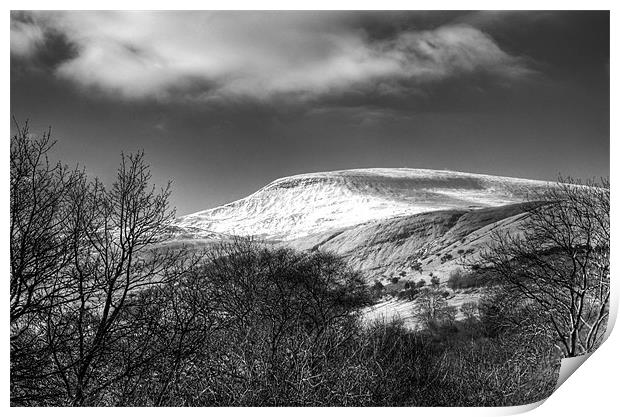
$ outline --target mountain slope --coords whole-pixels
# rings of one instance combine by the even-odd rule
[[[267,239],[289,240],[373,221],[439,210],[493,207],[523,201],[529,193],[539,191],[548,186],[547,182],[531,180],[447,171],[402,168],[398,169],[360,169],[297,175],[276,180],[246,198],[222,206],[181,217],[177,223],[178,227],[241,236],[252,235]]]
[[[399,217],[353,226],[335,231],[311,235],[280,243],[298,250],[320,250],[332,252],[342,257],[355,269],[361,271],[368,281],[379,280],[388,280],[392,277],[400,277],[406,280],[417,280],[422,278],[429,282],[431,273],[443,281],[447,279],[451,271],[458,268],[464,257],[474,259],[491,240],[493,231],[501,230],[506,231],[514,230],[523,218],[524,212],[522,203],[504,206],[480,209],[439,211]]]
[[[381,282],[386,290],[385,296],[376,304],[363,310],[364,320],[389,320],[399,317],[408,328],[417,328],[421,325],[417,311],[420,307],[418,301],[397,296],[405,287],[406,283],[414,284],[423,279],[428,286],[433,276],[445,284],[452,271],[462,267],[463,263],[476,263],[480,252],[485,249],[492,238],[493,232],[516,232],[525,215],[524,204],[512,204],[504,206],[479,209],[465,209],[443,210],[384,219],[308,235],[291,240],[264,242],[268,245],[289,247],[301,251],[321,250],[337,254],[353,268],[359,271],[367,283]],[[190,234],[167,242],[168,246],[185,244],[204,249],[234,237],[224,235],[208,234]],[[453,291],[442,285],[442,291],[447,293],[446,301],[449,306],[458,308],[464,303],[478,300],[485,290],[478,288]],[[456,318],[463,318],[460,312]]]
[[[349,227],[334,231],[316,234],[279,243],[298,250],[319,250],[332,252],[340,256],[354,269],[360,271],[367,283],[380,282],[385,290],[385,295],[378,303],[364,310],[363,314],[364,320],[390,320],[399,317],[408,328],[420,328],[419,301],[397,296],[406,288],[406,284],[415,284],[423,280],[428,286],[433,276],[445,284],[452,272],[468,264],[478,264],[480,254],[491,241],[494,232],[516,232],[525,216],[523,203],[503,206],[479,209],[438,211],[398,217]],[[477,301],[484,292],[484,288],[472,288],[461,290],[451,290],[442,285],[442,291],[447,295],[445,299],[448,305],[459,309],[463,303]],[[458,313],[457,318],[462,319],[462,314]]]

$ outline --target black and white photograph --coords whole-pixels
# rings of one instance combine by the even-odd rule
[[[610,294],[610,10],[30,10],[12,9],[10,13],[10,147],[6,198],[10,218],[7,263],[10,273],[10,351],[5,355],[10,407],[513,407],[543,402],[557,389],[563,362],[589,356],[603,344],[615,319]]]

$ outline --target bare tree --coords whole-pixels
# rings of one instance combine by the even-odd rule
[[[115,182],[107,189],[99,180],[90,180],[79,170],[70,171],[60,164],[50,164],[46,156],[53,145],[48,131],[41,139],[30,139],[27,124],[11,139],[11,400],[16,404],[67,404],[78,405],[111,403],[109,387],[133,377],[160,353],[149,342],[160,329],[154,322],[155,315],[145,316],[142,311],[149,308],[144,303],[148,298],[139,296],[143,290],[177,280],[193,264],[198,262],[199,256],[190,256],[184,248],[173,250],[159,244],[166,238],[169,224],[175,215],[168,205],[170,185],[160,190],[151,185],[151,175],[142,153],[122,157]]]
[[[597,347],[604,336],[609,309],[609,181],[605,180],[583,184],[570,179],[563,179],[540,194],[533,196],[532,201],[527,207],[526,216],[517,230],[511,233],[495,233],[493,245],[482,255],[482,260],[496,275],[505,288],[521,299],[520,306],[530,310],[535,309],[537,314],[549,327],[564,355],[569,357],[586,353]]]
[[[64,231],[68,215],[66,208],[66,192],[80,177],[80,173],[70,172],[59,163],[51,164],[46,155],[54,144],[51,140],[49,130],[40,139],[30,140],[27,122],[23,127],[17,126],[18,132],[11,138],[10,173],[10,267],[10,314],[11,322],[15,327],[12,337],[16,337],[29,326],[27,315],[48,308],[52,295],[55,291],[54,284],[57,280],[59,272],[68,264],[69,260],[67,256],[70,240]]]
[[[149,357],[145,345],[129,347],[125,345],[129,337],[146,328],[135,329],[138,322],[131,317],[137,295],[141,290],[175,280],[184,270],[186,259],[185,250],[171,250],[155,246],[164,239],[168,226],[174,215],[168,206],[169,187],[158,191],[151,185],[149,168],[144,161],[143,153],[122,157],[116,180],[108,190],[99,181],[83,182],[71,191],[71,206],[70,233],[73,237],[70,265],[65,270],[66,291],[74,295],[74,302],[50,309],[45,319],[48,342],[54,354],[54,364],[63,381],[67,396],[73,405],[82,405],[94,400],[103,401],[99,396],[106,387],[129,375]],[[108,365],[112,359],[123,361],[113,368]]]
[[[53,308],[72,302],[75,295],[67,291],[67,282],[64,272],[71,262],[71,247],[74,240],[68,230],[68,225],[71,214],[68,196],[74,187],[85,179],[84,173],[76,169],[71,170],[59,163],[50,163],[47,152],[54,146],[50,129],[39,138],[31,138],[28,123],[20,126],[15,122],[17,132],[11,137],[10,154],[10,277],[11,375],[12,397],[19,398],[22,394],[21,388],[34,387],[51,373],[48,364],[49,350],[44,340],[41,317]],[[40,401],[55,397],[56,393],[51,391],[46,394],[37,389]]]

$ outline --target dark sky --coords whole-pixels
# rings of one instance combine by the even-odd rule
[[[181,215],[222,204],[245,196],[276,178],[299,173],[366,167],[403,167],[444,169],[551,180],[559,173],[583,178],[609,175],[609,12],[320,12],[154,12],[13,12],[11,22],[11,111],[19,121],[29,117],[34,134],[51,125],[58,143],[54,155],[66,162],[84,164],[91,173],[109,182],[122,152],[144,149],[156,181],[174,180],[173,203]]]

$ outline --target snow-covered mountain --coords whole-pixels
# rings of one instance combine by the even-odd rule
[[[247,197],[219,207],[184,216],[178,219],[176,226],[189,230],[246,236],[252,235],[267,239],[288,240],[373,221],[426,212],[451,209],[467,209],[499,206],[523,201],[529,193],[537,192],[548,186],[547,182],[541,181],[439,170],[417,169],[359,169],[296,175],[276,180]]]

